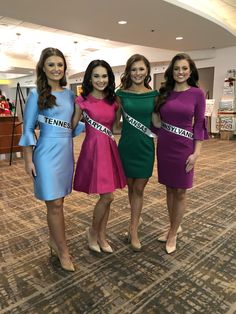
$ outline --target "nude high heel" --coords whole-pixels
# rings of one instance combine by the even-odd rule
[[[166,242],[168,237],[168,233],[169,231],[166,232],[160,235],[157,239],[159,242]],[[180,225],[177,231],[177,235],[178,234],[182,232],[182,228]]]
[[[99,246],[102,252],[107,253],[113,253],[113,249],[112,248],[109,244],[108,242],[106,245],[103,245],[98,241]]]
[[[130,245],[131,249],[135,252],[140,252],[142,248],[141,243],[138,245],[134,245],[132,242],[132,240],[131,235],[129,230],[128,233],[127,240],[129,244],[130,242]]]
[[[171,246],[166,243],[166,251],[169,255],[170,254],[176,251],[176,246],[177,236],[174,237],[175,243],[175,244]]]
[[[88,226],[86,229],[86,232],[88,244],[89,249],[92,251],[100,253],[101,252],[100,245],[99,247],[98,243],[92,243],[91,239],[90,230]]]
[[[59,255],[59,253],[57,247],[52,242],[48,242],[48,244],[51,254],[51,256],[57,256],[58,260],[59,258],[60,265],[62,269],[67,271],[74,272],[75,270],[75,268],[71,260],[70,259],[66,259],[66,260],[61,258]]]

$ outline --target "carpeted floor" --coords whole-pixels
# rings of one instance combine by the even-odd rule
[[[84,229],[91,223],[92,209],[98,197],[75,192],[66,198],[65,205],[68,244],[77,267],[76,273],[68,273],[60,269],[57,259],[50,256],[47,244],[48,235],[46,221],[46,213],[44,203],[36,200],[33,195],[31,182],[25,173],[22,159],[16,159],[10,167],[6,161],[0,161],[0,264],[1,268],[0,281],[0,313],[66,313],[115,313],[149,313],[200,313],[209,314],[236,313],[236,228],[236,141],[221,141],[217,139],[212,139],[204,143],[201,156],[196,167],[195,186],[188,193],[188,207],[183,224],[183,233],[179,236],[177,251],[169,256],[165,253],[164,244],[157,241],[157,236],[168,227],[167,213],[165,203],[165,192],[163,186],[157,184],[155,171],[146,189],[143,213],[144,222],[140,229],[140,236],[143,246],[142,252],[136,253],[132,252],[125,239],[129,218],[129,211],[127,197],[127,189],[116,192],[109,223],[109,238],[115,251],[115,254],[93,253],[88,250]],[[77,157],[83,136],[75,141],[75,154]]]

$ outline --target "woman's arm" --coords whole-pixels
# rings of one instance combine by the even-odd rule
[[[80,121],[82,114],[82,109],[77,105],[75,105],[75,108],[74,113],[72,119],[72,137],[77,137],[75,136],[81,135],[79,134],[85,130],[85,123],[81,121]]]
[[[161,128],[161,123],[160,114],[155,112],[153,112],[152,115],[152,123],[155,128]]]
[[[33,162],[33,148],[36,144],[35,134],[34,131],[38,123],[38,115],[39,113],[37,101],[38,101],[38,95],[35,89],[34,89],[32,90],[31,90],[26,103],[24,113],[23,129],[23,133],[20,140],[19,145],[24,147],[23,148],[25,165],[25,169],[27,173],[32,178],[36,176],[36,170],[35,166]]]
[[[115,121],[113,125],[113,133],[116,134],[120,134],[121,132],[121,121],[120,123],[121,117],[121,101],[119,97],[118,96],[116,101],[118,105],[118,109],[116,111],[116,117]]]
[[[196,161],[200,154],[202,144],[203,140],[208,138],[206,121],[205,114],[205,109],[206,105],[205,96],[202,90],[201,89],[197,89],[196,94],[197,92],[196,99],[197,99],[194,114],[194,123],[193,127],[194,141],[194,149],[193,154],[190,155],[186,161],[186,172],[188,172],[192,170]]]
[[[28,175],[32,178],[33,178],[37,175],[36,173],[35,164],[34,166],[32,155],[33,157],[33,147],[31,146],[27,146],[23,147],[24,156],[25,168],[25,169]]]
[[[76,104],[75,104],[73,117],[72,118],[72,129],[74,129],[77,125],[80,120],[82,115],[82,111],[78,105]]]

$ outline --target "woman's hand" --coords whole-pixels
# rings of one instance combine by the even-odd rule
[[[32,178],[36,177],[36,171],[35,166],[33,162],[33,150],[32,146],[25,146],[23,149],[24,152],[25,168],[26,173]]]
[[[186,163],[186,167],[185,169],[187,173],[191,171],[193,168],[198,157],[198,155],[196,154],[192,154],[187,158]]]
[[[33,180],[35,176],[36,178],[36,171],[34,163],[31,161],[32,162],[27,162],[26,160],[25,165],[25,169],[28,175],[29,175]]]
[[[185,169],[187,173],[191,171],[193,169],[194,165],[195,164],[198,157],[199,157],[202,143],[203,142],[199,140],[195,140],[194,146],[195,146],[193,154],[192,154],[187,158],[186,163],[186,167]]]

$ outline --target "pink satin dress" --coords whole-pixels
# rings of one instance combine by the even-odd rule
[[[103,194],[112,192],[116,189],[124,188],[126,184],[126,180],[119,155],[117,145],[114,139],[112,138],[85,122],[86,135],[82,145],[76,168],[74,180],[74,190],[90,194],[94,193],[97,194]],[[115,114],[118,107],[117,103],[109,104],[103,99],[97,99],[90,95],[88,95],[86,100],[80,96],[76,98],[76,103],[89,117],[112,131],[112,127],[115,120]]]

